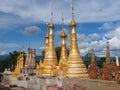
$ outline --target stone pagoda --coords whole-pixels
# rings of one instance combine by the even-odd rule
[[[102,78],[101,79],[105,80],[109,80],[116,81],[118,78],[118,68],[115,62],[111,62],[110,57],[110,51],[109,42],[107,42],[106,51],[106,59],[104,65],[102,69]]]
[[[93,48],[91,51],[91,63],[89,69],[89,75],[91,79],[97,79],[98,78],[99,70],[99,69],[95,60],[95,56]]]
[[[29,46],[28,50],[25,62],[25,73],[29,74],[30,73],[35,73],[35,71],[34,71],[36,67],[36,49],[31,49]]]

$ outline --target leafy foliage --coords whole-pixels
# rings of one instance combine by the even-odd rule
[[[91,62],[90,63],[91,59],[91,55],[92,54],[88,53],[84,56],[84,62],[87,68],[89,67],[87,66],[89,66]],[[99,57],[101,58],[97,60],[96,55],[95,58],[96,62],[98,66],[98,67],[102,68],[105,61],[106,57]]]
[[[14,70],[16,65],[17,59],[17,58],[19,54],[17,51],[12,51],[14,52],[10,52],[8,58],[4,60],[0,60],[0,72],[2,72],[6,69],[4,68],[10,68],[12,72]]]
[[[106,57],[100,57],[100,58],[97,62],[98,67],[102,68],[105,61]]]
[[[88,53],[84,56],[84,64],[86,65],[87,69],[90,64],[91,56],[90,52]]]

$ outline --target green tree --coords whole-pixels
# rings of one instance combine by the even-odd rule
[[[90,65],[91,57],[91,53],[89,52],[82,58],[84,58],[84,62],[87,67]]]
[[[1,60],[0,63],[0,72],[2,72],[6,69],[4,68],[11,68],[9,69],[14,70],[15,66],[16,66],[17,58],[19,54],[19,52],[15,51],[11,52],[10,52],[8,56],[9,57],[4,60]]]
[[[106,57],[100,57],[99,61],[98,59],[97,61],[97,65],[101,68],[102,68],[105,61]]]
[[[9,64],[9,68],[11,68],[11,70],[14,70],[17,62],[17,58],[19,54],[19,52],[15,51],[11,52],[9,54],[9,62],[10,60]]]

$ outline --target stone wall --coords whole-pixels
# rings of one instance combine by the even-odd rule
[[[99,80],[85,79],[73,79],[67,78],[51,77],[43,77],[29,76],[30,80],[22,79],[24,80],[19,80],[13,77],[10,77],[10,85],[18,85],[16,86],[27,88],[29,90],[120,90],[120,84],[116,82],[108,81]]]

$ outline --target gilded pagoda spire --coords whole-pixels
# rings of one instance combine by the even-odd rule
[[[76,28],[77,24],[75,21],[74,16],[74,7],[72,2],[72,20],[70,24],[71,29],[72,27],[70,42],[70,51],[67,61],[67,69],[66,76],[72,78],[89,78],[88,72],[84,63],[83,62],[82,58],[81,58],[77,42]]]
[[[106,61],[105,62],[106,64],[110,64],[111,63],[110,56],[110,51],[109,42],[107,42],[106,51]]]
[[[70,27],[76,27],[77,25],[76,21],[75,23],[74,14],[74,9],[73,0],[72,3],[72,20],[70,24]]]
[[[47,50],[47,59],[45,56],[44,60],[43,65],[42,75],[47,76],[53,76],[52,71],[53,73],[52,67],[57,65],[57,58],[54,45],[54,36],[53,31],[54,27],[53,20],[53,12],[51,12],[51,21],[49,25],[50,32],[49,33],[48,47]]]
[[[66,42],[65,40],[67,36],[64,30],[64,22],[63,13],[62,15],[62,31],[60,35],[61,41],[62,39],[61,46],[61,51],[59,64],[59,68],[62,69],[63,63],[65,63],[67,59],[67,55]]]
[[[17,59],[17,64],[13,73],[11,74],[15,77],[21,76],[20,75],[20,74],[24,67],[24,51],[22,51],[24,50],[20,51],[18,56]]]

